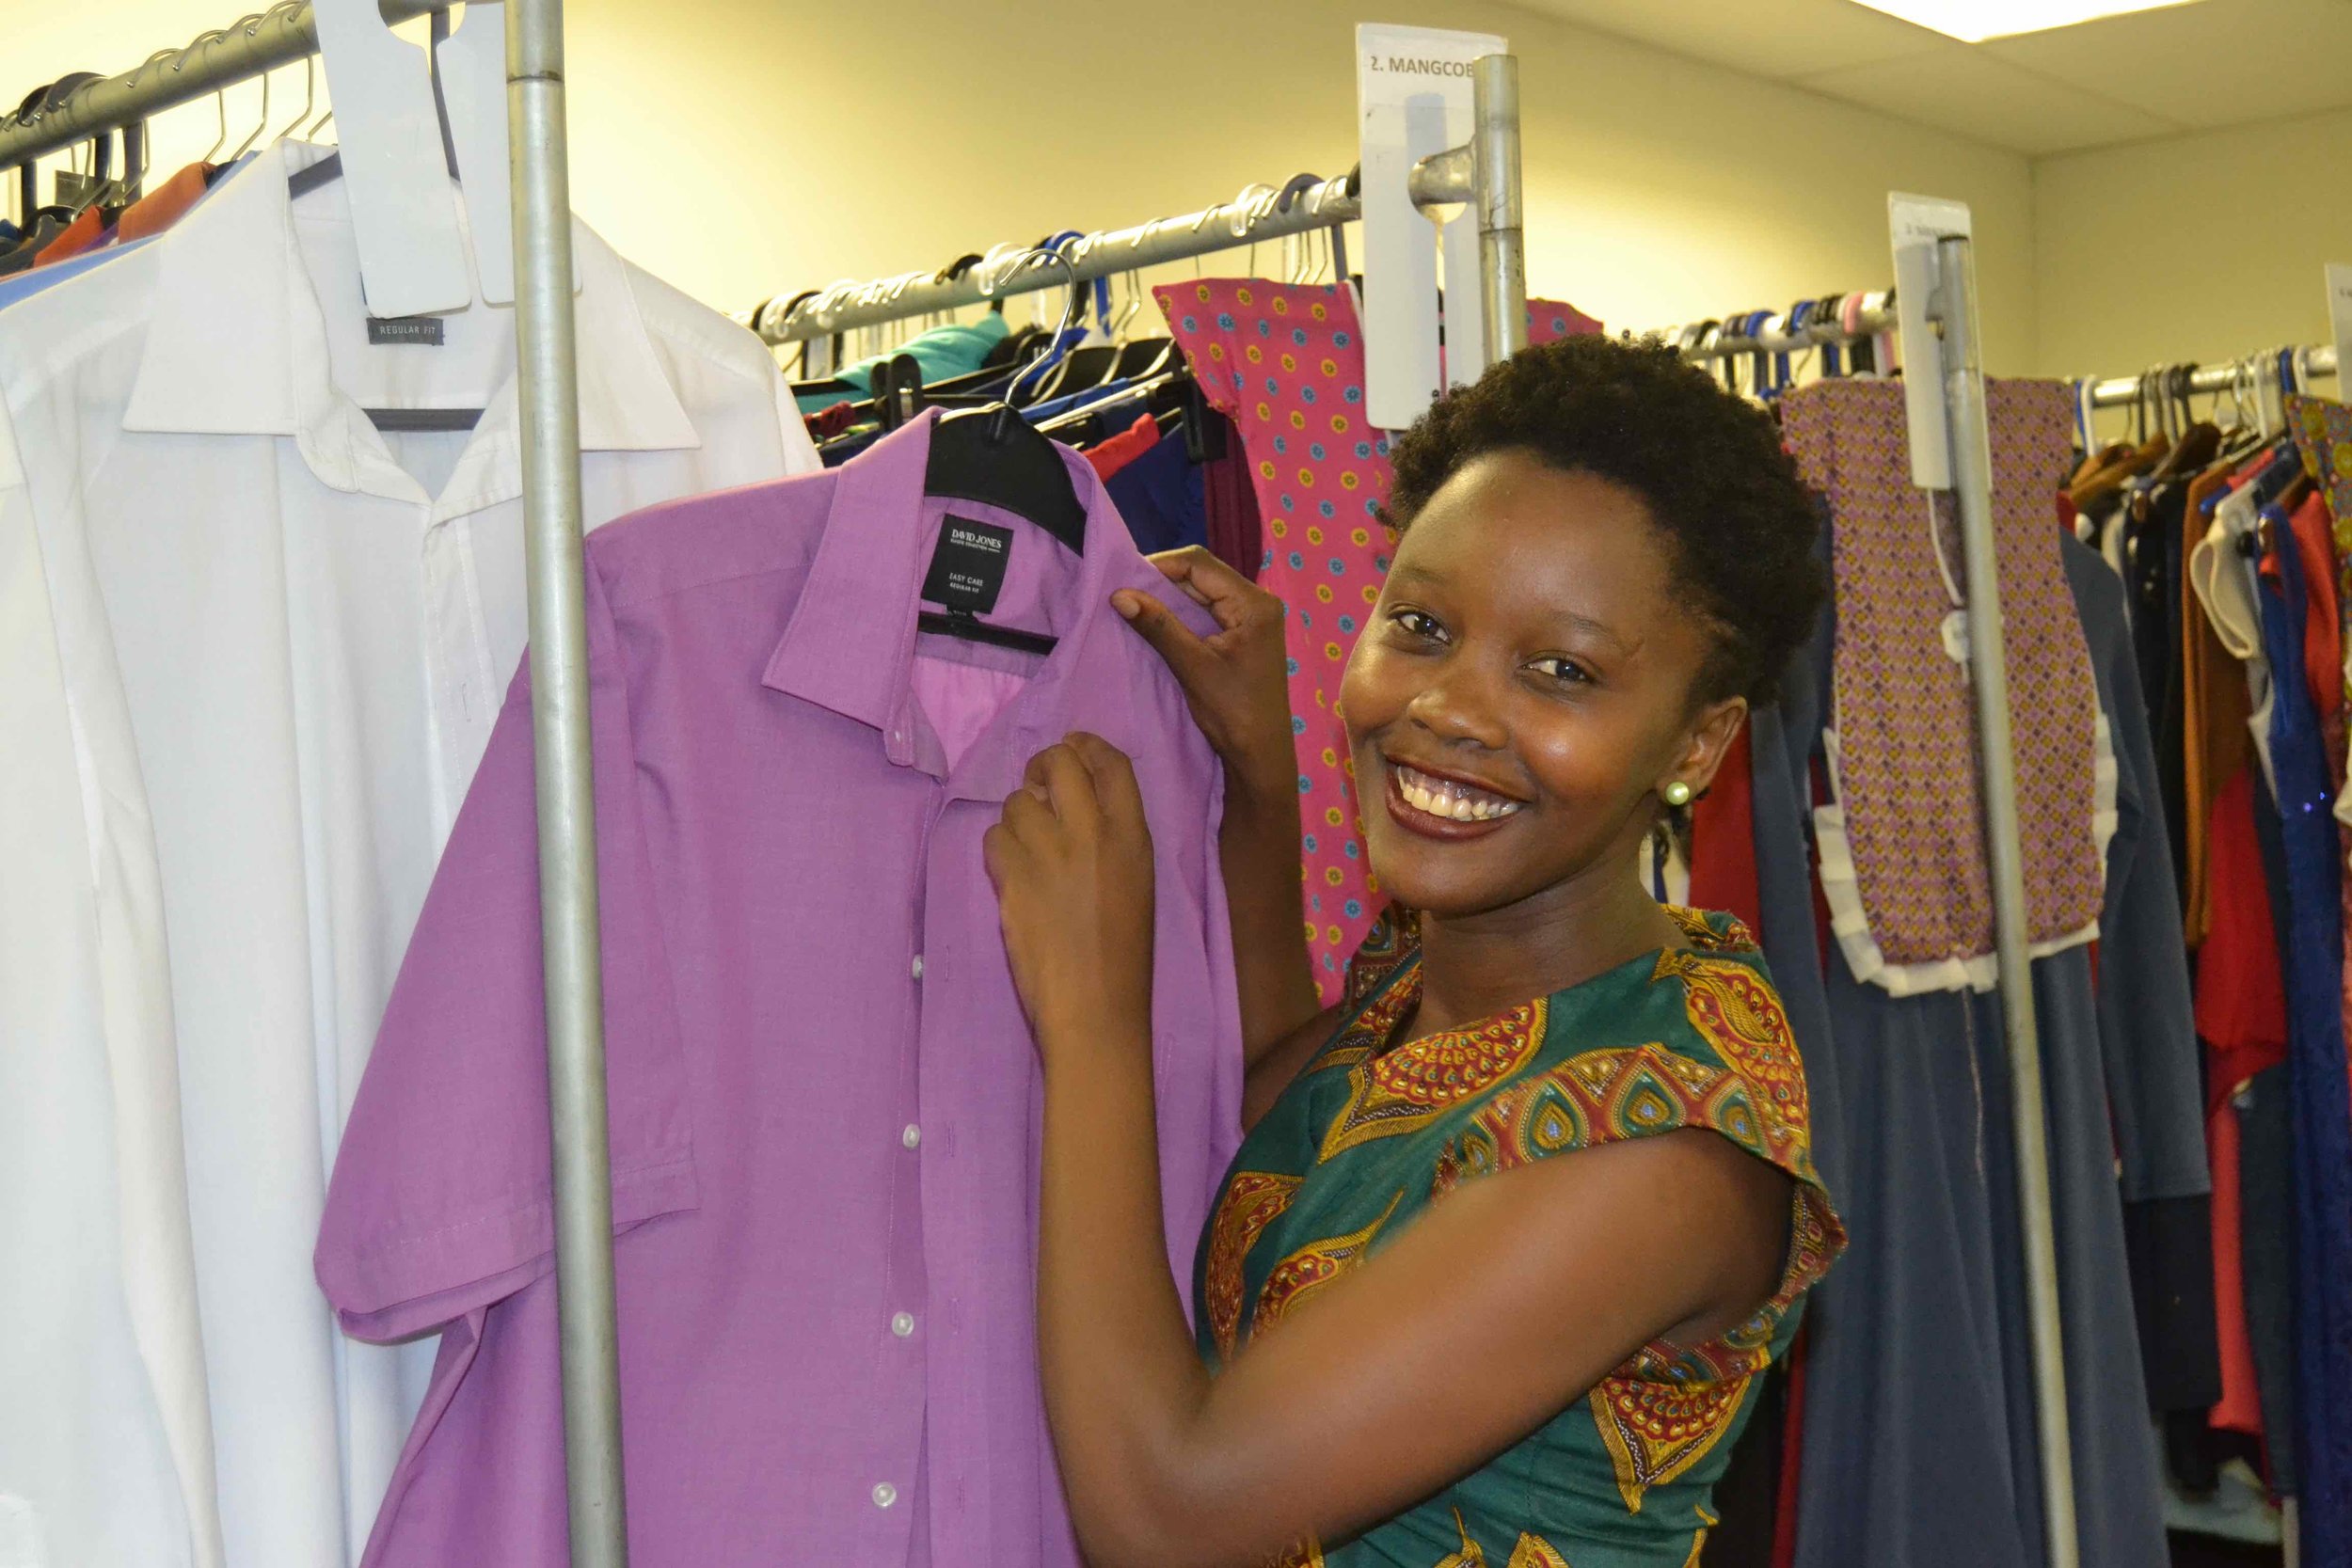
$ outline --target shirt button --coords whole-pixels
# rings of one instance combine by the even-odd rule
[[[872,1494],[873,1501],[878,1508],[887,1509],[894,1505],[898,1497],[897,1490],[892,1484],[885,1482],[875,1485]]]
[[[918,954],[914,957],[911,967],[913,978],[918,981],[922,979],[924,973],[924,958]]]
[[[891,1330],[895,1336],[903,1338],[911,1337],[915,1330],[915,1321],[912,1314],[901,1312],[895,1315],[891,1322]]]
[[[921,1131],[917,1124],[909,1124],[903,1130],[901,1139],[903,1147],[910,1150],[917,1148],[921,1140]]]

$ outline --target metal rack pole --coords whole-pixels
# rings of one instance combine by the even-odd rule
[[[163,50],[131,71],[86,85],[21,120],[13,115],[0,115],[0,167],[13,166],[143,119],[318,53],[313,8],[305,0],[301,4],[281,5],[204,34],[181,50]],[[446,8],[452,0],[379,0],[379,10],[394,24]]]
[[[557,1286],[571,1562],[578,1568],[626,1568],[628,1550],[622,1455],[589,700],[561,0],[506,0],[506,44],[539,864],[555,1200]]]
[[[1941,377],[1965,572],[1969,661],[1978,723],[1983,812],[1989,854],[2001,995],[2011,1082],[2014,1152],[2025,1249],[2047,1564],[2052,1568],[2076,1568],[2079,1553],[2038,1023],[2033,990],[2014,758],[1993,519],[1993,483],[1971,245],[1966,237],[1946,237],[1938,242],[1938,287],[1928,311],[1940,335]]]
[[[1474,199],[1479,228],[1481,285],[1488,364],[1498,364],[1527,345],[1527,322],[1518,74],[1517,57],[1506,54],[1482,56],[1472,66],[1474,128],[1470,144]]]

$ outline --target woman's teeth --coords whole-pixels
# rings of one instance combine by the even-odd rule
[[[1398,763],[1391,766],[1401,797],[1412,807],[1428,815],[1463,822],[1496,820],[1519,811],[1521,803],[1470,785],[1428,775]]]

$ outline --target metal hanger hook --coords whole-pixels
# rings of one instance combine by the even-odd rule
[[[259,74],[262,91],[261,113],[255,129],[226,161],[232,164],[245,155],[260,138],[267,128],[269,113],[271,71],[264,71]]]

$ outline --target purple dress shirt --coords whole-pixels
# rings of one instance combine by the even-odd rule
[[[923,495],[930,415],[839,469],[657,506],[589,537],[587,584],[629,1541],[639,1568],[835,1563],[1074,1567],[1077,1560],[1041,1408],[1033,1310],[1041,1079],[1008,965],[979,843],[1033,753],[1074,727],[1097,731],[1133,755],[1156,845],[1153,1061],[1168,1243],[1180,1282],[1239,1127],[1241,1037],[1216,843],[1222,774],[1169,674],[1104,602],[1120,586],[1163,590],[1085,462],[1064,453],[1088,515],[1082,556],[1012,513]],[[528,679],[518,674],[435,880],[343,1136],[316,1256],[317,1276],[349,1333],[384,1340],[446,1326],[431,1387],[373,1529],[365,1568],[467,1562],[564,1568],[565,1545]],[[915,620],[934,546],[947,514],[1011,532],[1001,594],[986,620],[1059,638],[1049,656],[920,634]]]

